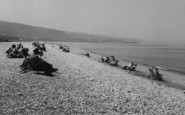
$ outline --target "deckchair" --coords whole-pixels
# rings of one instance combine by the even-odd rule
[[[153,79],[163,81],[162,76],[161,74],[157,73],[155,74],[151,68],[149,68],[150,75],[150,79]]]
[[[24,71],[26,73],[26,70],[29,70],[29,69],[33,70],[35,72],[39,73],[39,71],[43,71],[42,68],[39,67],[39,64],[43,63],[43,61],[41,61],[34,66],[33,66],[29,58],[27,58],[26,56],[23,57],[25,58],[25,63],[23,62],[23,64],[21,66],[23,66],[22,68],[24,69]],[[23,67],[26,66],[28,64],[30,68],[28,69],[27,67]],[[27,63],[26,63],[27,62]],[[24,65],[25,64],[25,65]]]
[[[133,66],[135,67],[131,67],[130,66],[129,71],[135,71],[135,70],[137,66]]]
[[[111,61],[108,63],[112,66],[118,66],[118,62],[120,61]]]

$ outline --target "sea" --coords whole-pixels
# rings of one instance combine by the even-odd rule
[[[101,55],[108,56],[114,55],[117,59],[126,61],[130,62],[134,62],[136,63],[145,65],[150,66],[158,66],[164,68],[169,71],[172,71],[178,73],[185,74],[185,45],[174,45],[170,44],[164,45],[154,44],[150,44],[130,43],[87,43],[69,42],[65,42],[61,44],[65,44],[72,47],[75,47],[83,49],[87,51]]]

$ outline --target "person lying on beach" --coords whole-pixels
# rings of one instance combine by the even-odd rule
[[[26,73],[27,70],[31,70],[36,71],[39,73],[39,71],[45,72],[43,73],[46,75],[47,75],[51,76],[53,71],[54,72],[55,72],[59,69],[53,68],[52,64],[50,64],[39,57],[39,55],[37,55],[37,52],[33,52],[33,54],[31,55],[28,54],[28,50],[25,48],[23,48],[22,51],[22,55],[23,55],[25,59],[20,67],[21,67],[22,71]]]
[[[159,68],[153,66],[152,68],[149,68],[150,75],[150,79],[153,79],[163,81],[162,76],[159,72]]]

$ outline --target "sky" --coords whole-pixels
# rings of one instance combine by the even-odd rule
[[[185,43],[185,0],[0,0],[0,20],[21,23],[29,25],[51,28],[61,30],[77,32],[97,34],[114,36],[126,38],[132,38],[145,41],[149,41],[164,43],[169,43],[167,42],[176,43]]]

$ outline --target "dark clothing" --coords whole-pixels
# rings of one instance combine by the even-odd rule
[[[7,57],[12,58],[23,58],[23,57],[20,51],[19,52],[19,48],[14,48],[13,47],[9,48],[6,52],[7,53]]]
[[[163,81],[162,76],[159,72],[159,70],[155,68],[149,68],[150,75],[151,79],[153,79]]]
[[[36,55],[30,55],[29,58],[26,58],[21,66],[22,69],[26,71],[27,70],[31,70],[39,72],[40,71],[44,71],[45,74],[50,75],[51,75],[53,67],[52,65],[43,60],[39,57]]]
[[[30,63],[33,68],[39,63],[43,61],[43,60],[36,55],[30,55],[29,58]]]

